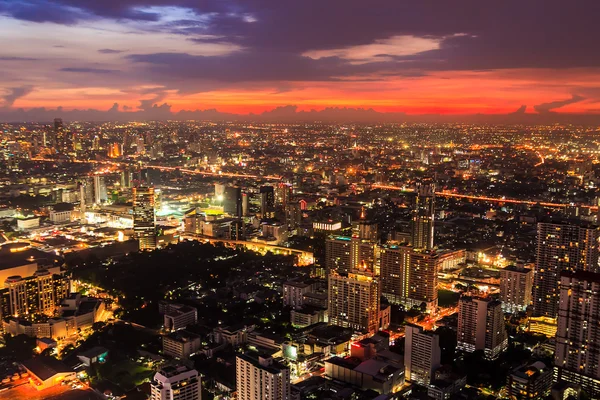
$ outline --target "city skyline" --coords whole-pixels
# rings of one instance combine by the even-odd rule
[[[560,122],[595,123],[599,121],[600,62],[593,46],[600,33],[593,17],[593,1],[565,5],[561,1],[504,2],[499,7],[465,0],[460,5],[379,1],[375,4],[333,1],[322,4],[308,1],[286,6],[273,1],[212,1],[206,2],[154,0],[109,1],[97,4],[71,0],[1,0],[0,5],[0,38],[6,41],[0,61],[4,73],[0,81],[0,121],[49,121],[58,116],[66,120],[182,120],[186,119],[272,121],[443,122],[544,123]]]

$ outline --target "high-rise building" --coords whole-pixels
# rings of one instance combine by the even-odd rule
[[[405,381],[428,387],[434,377],[435,370],[441,366],[441,351],[439,343],[439,337],[435,332],[429,331],[424,331],[422,327],[413,325],[406,325],[405,334],[405,349],[404,353],[405,375]]]
[[[94,201],[94,187],[92,183],[89,179],[83,179],[79,184],[79,188],[80,192],[79,194],[80,208],[81,218],[85,220],[85,213],[89,206],[93,205]]]
[[[245,217],[249,215],[249,194],[244,192],[243,194],[242,192],[242,215]]]
[[[441,261],[438,252],[420,250],[412,247],[393,244],[389,244],[380,247],[379,254],[379,265],[382,289],[382,293],[392,304],[402,304],[409,308],[414,307],[423,307],[429,311],[433,311],[437,308],[438,296],[438,278],[437,274]]]
[[[377,277],[367,271],[350,273],[345,275],[332,270],[329,275],[328,288],[328,306],[329,320],[330,324],[344,327],[348,327],[356,330],[372,332],[377,331],[379,323],[380,297],[380,286]]]
[[[558,315],[558,329],[556,335],[555,365],[556,369],[555,376],[560,380],[578,384],[587,392],[590,398],[600,398],[600,274],[587,271],[576,271],[574,272],[563,272],[560,277],[560,289]]]
[[[226,213],[239,218],[242,216],[242,193],[240,187],[226,187],[223,194],[223,211]]]
[[[414,199],[414,206],[411,221],[411,243],[414,248],[431,250],[434,246],[434,230],[435,208],[435,190],[433,185],[418,185],[416,188],[416,195]]]
[[[104,176],[100,175],[94,175],[94,201],[96,204],[100,204],[106,201],[108,197],[107,196],[107,190]]]
[[[201,400],[201,381],[198,372],[185,366],[165,366],[155,374],[151,383],[151,400]]]
[[[487,358],[494,359],[507,349],[508,345],[508,338],[505,326],[504,315],[500,301],[487,298],[478,298],[467,296],[462,296],[459,301],[459,312],[457,334],[457,348],[467,352],[472,352],[478,350],[483,350]]]
[[[377,249],[375,243],[366,240],[362,240],[357,237],[333,236],[326,239],[325,262],[327,270],[336,270],[342,273],[347,273],[355,269],[374,271],[377,260]]]
[[[0,289],[1,297],[5,296],[8,300],[7,304],[9,313],[2,316],[5,317],[9,315],[16,316],[35,314],[40,314],[53,315],[59,307],[61,301],[69,296],[70,292],[70,284],[69,279],[61,275],[55,275],[51,274],[46,270],[39,270],[32,276],[27,277],[15,276],[9,277],[4,284],[4,289]]]
[[[280,182],[277,186],[275,194],[275,204],[280,207],[285,208],[291,199],[292,195],[292,185],[288,183]]]
[[[596,226],[588,226],[552,223],[539,223],[537,229],[537,249],[534,279],[533,300],[533,307],[534,315],[555,318],[558,313],[559,291],[558,286],[560,274],[563,270],[572,272],[577,270],[599,272],[599,248],[600,228]]]
[[[134,238],[138,240],[140,250],[152,250],[156,248],[157,244],[155,221],[155,199],[153,187],[140,187],[133,188],[133,226]]]
[[[299,227],[302,220],[302,212],[299,203],[288,203],[285,209],[286,213],[285,216],[285,220],[287,227],[289,231],[296,231]]]
[[[525,310],[531,304],[533,285],[533,270],[527,268],[514,266],[509,266],[501,270],[500,289],[500,298],[504,311],[512,313]]]
[[[270,357],[251,353],[241,354],[236,356],[236,387],[238,400],[290,400],[291,391],[290,378],[290,370]]]
[[[275,192],[273,186],[260,186],[261,206],[261,214],[262,218],[270,219],[268,218],[274,218],[275,214]]]
[[[132,175],[133,175],[131,171],[127,169],[126,169],[122,171],[121,170],[120,179],[121,177],[121,181],[120,183],[122,188],[130,188],[132,184]]]

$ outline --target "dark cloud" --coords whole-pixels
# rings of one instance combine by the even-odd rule
[[[106,48],[104,49],[99,49],[98,52],[104,54],[117,54],[125,52],[124,50],[118,50]]]
[[[118,70],[106,69],[97,68],[79,67],[64,67],[66,68],[62,68],[59,70],[63,72],[82,73],[86,73],[107,74],[119,72]]]
[[[147,99],[140,100],[140,104],[138,108],[144,111],[148,111],[150,110],[154,107],[156,107],[156,103],[157,103],[163,100],[167,97],[167,93],[163,91],[160,91],[155,93],[154,97]]]
[[[37,58],[21,57],[20,57],[1,56],[0,57],[0,61],[35,61],[39,60]]]
[[[220,112],[216,109],[171,111],[171,106],[165,103],[153,105],[133,112],[130,107],[122,106],[123,111],[118,110],[119,106],[115,103],[109,110],[86,109],[64,110],[61,106],[55,109],[37,108],[27,110],[21,109],[0,108],[0,121],[5,122],[33,121],[48,122],[57,117],[61,117],[66,121],[120,121],[143,120],[201,120],[224,121],[269,122],[311,122],[318,121],[325,122],[358,123],[419,123],[423,122],[440,123],[466,122],[471,123],[528,124],[563,123],[576,123],[587,125],[600,124],[600,114],[588,114],[548,113],[544,114],[528,113],[523,112],[523,106],[516,113],[486,115],[482,114],[460,115],[443,115],[437,114],[415,115],[409,115],[402,112],[379,112],[369,108],[344,108],[332,107],[321,110],[299,111],[297,106],[293,105],[282,106],[259,114],[249,114],[243,115]]]
[[[549,113],[556,109],[563,107],[567,105],[579,102],[586,99],[582,97],[577,95],[572,95],[571,99],[555,101],[552,102],[544,103],[538,105],[534,105],[534,110],[541,114]]]
[[[34,88],[31,86],[23,86],[19,87],[8,88],[8,93],[3,96],[0,103],[3,107],[11,107],[17,99],[21,98],[27,95],[32,92]]]

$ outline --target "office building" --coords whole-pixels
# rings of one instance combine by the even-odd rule
[[[550,393],[553,381],[553,370],[540,361],[528,365],[514,369],[507,377],[507,390],[509,398],[514,399],[545,399]]]
[[[459,301],[459,310],[457,334],[457,349],[468,352],[472,352],[478,350],[483,350],[487,358],[494,359],[507,349],[508,345],[508,339],[501,302],[497,300],[493,300],[489,298],[478,298],[467,296],[462,296]]]
[[[133,177],[133,173],[126,169],[122,171],[121,170],[120,179],[120,184],[122,188],[131,188],[132,184]]]
[[[576,271],[574,272],[563,272],[560,277],[560,299],[558,311],[558,329],[556,335],[555,365],[558,381],[564,381],[580,385],[590,398],[600,398],[600,274],[587,271]]]
[[[79,193],[80,208],[81,218],[85,220],[85,213],[94,203],[95,198],[94,197],[94,186],[92,182],[88,179],[85,179],[79,182],[79,187],[80,195]]]
[[[234,217],[238,217],[238,218],[242,216],[242,193],[240,187],[225,187],[223,194],[223,211],[228,214]],[[216,185],[215,188],[216,191]]]
[[[107,201],[107,190],[104,176],[100,175],[95,175],[93,180],[94,184],[93,188],[94,192],[94,204],[100,204]]]
[[[509,266],[501,270],[500,289],[500,298],[504,311],[512,313],[525,310],[531,303],[533,287],[533,270],[521,267],[513,266]]]
[[[335,271],[331,271],[329,276],[328,287],[328,306],[329,320],[330,324],[350,328],[361,331],[374,332],[378,330],[379,322],[380,296],[380,286],[377,277],[368,272],[358,272],[346,274],[340,274]]]
[[[275,191],[273,186],[260,186],[261,206],[261,214],[262,218],[269,219],[275,217]]]
[[[189,357],[199,351],[202,346],[202,341],[200,336],[192,332],[184,330],[180,330],[167,335],[162,336],[163,350],[164,354],[175,358],[184,359]]]
[[[423,307],[429,311],[433,311],[437,308],[438,296],[438,279],[437,272],[440,267],[441,259],[437,252],[416,249],[412,247],[393,244],[389,244],[380,247],[379,254],[379,265],[382,290],[382,294],[393,304],[401,304],[409,308],[416,307]]]
[[[598,265],[600,228],[593,226],[585,226],[549,223],[539,223],[537,227],[537,249],[534,282],[533,309],[535,316],[541,316],[556,318],[558,313],[559,291],[558,285],[560,273],[564,271],[572,272],[577,270],[598,272]]]
[[[405,331],[405,349],[404,354],[405,376],[406,381],[423,386],[429,385],[434,377],[435,370],[441,366],[441,351],[439,343],[439,336],[433,332],[429,331],[424,331],[422,327],[413,325],[407,325]]]
[[[153,187],[135,187],[133,190],[133,226],[134,238],[139,240],[139,250],[154,250],[157,246],[157,242],[155,222],[155,196]]]
[[[168,331],[174,331],[186,328],[189,325],[194,325],[197,321],[197,308],[177,304],[177,305],[171,304],[169,309],[165,311],[163,316],[164,320],[164,329]]]
[[[416,195],[414,199],[414,206],[411,221],[411,243],[414,248],[430,250],[434,248],[435,192],[434,185],[418,185],[416,188]]]
[[[290,370],[269,356],[250,353],[236,355],[236,378],[237,400],[290,400]]]
[[[201,381],[198,372],[185,366],[165,366],[155,374],[151,383],[151,391],[150,400],[201,400]]]

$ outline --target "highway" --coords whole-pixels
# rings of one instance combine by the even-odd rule
[[[447,191],[439,191],[435,192],[435,196],[443,197],[456,198],[477,201],[481,201],[513,204],[534,205],[540,205],[544,207],[555,208],[564,208],[572,204],[561,203],[539,202],[540,201],[525,200],[509,199],[502,197],[498,197],[478,196],[454,193],[446,190]],[[396,186],[373,184],[371,188],[376,189],[391,190],[407,192],[413,192],[414,190]],[[581,204],[574,204],[577,206],[585,208],[589,208],[593,211],[597,211],[599,207]]]

